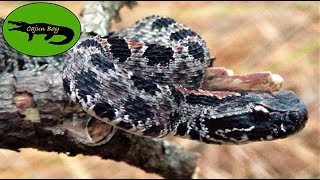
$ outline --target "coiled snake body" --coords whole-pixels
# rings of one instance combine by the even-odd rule
[[[204,74],[210,63],[210,54],[205,42],[201,37],[187,27],[168,17],[151,16],[137,22],[132,26],[122,31],[103,37],[96,37],[84,40],[70,51],[71,57],[66,63],[62,73],[64,88],[73,101],[80,103],[85,111],[98,119],[127,132],[148,137],[163,137],[169,135],[176,135],[191,139],[214,144],[234,143],[236,144],[283,138],[302,129],[307,119],[307,111],[305,106],[296,96],[293,92],[283,92],[278,94],[250,92],[209,92],[198,90],[201,86]]]

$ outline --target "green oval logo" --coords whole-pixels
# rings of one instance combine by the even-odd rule
[[[3,27],[3,32],[4,38],[11,47],[22,53],[33,56],[51,56],[59,54],[66,51],[76,44],[76,43],[80,37],[81,29],[80,23],[76,15],[66,8],[56,4],[41,2],[31,3],[20,7],[11,12],[5,19]]]

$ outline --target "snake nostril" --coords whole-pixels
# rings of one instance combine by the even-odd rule
[[[290,112],[288,116],[291,121],[295,123],[299,121],[300,120],[300,116],[298,112]]]
[[[293,127],[295,131],[296,132],[297,132],[303,129],[304,128],[308,118],[308,114],[306,110],[299,110],[301,111],[290,112],[288,115],[289,120],[292,122]]]

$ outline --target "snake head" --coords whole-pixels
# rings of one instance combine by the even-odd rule
[[[284,138],[290,135],[294,134],[298,132],[304,128],[308,118],[308,113],[305,105],[293,92],[289,91],[290,92],[284,92],[272,95],[273,94],[264,94],[265,97],[261,100],[257,100],[257,102],[252,109],[252,114],[251,123],[256,125],[255,131],[256,135],[255,139],[258,140],[259,136],[265,140],[271,140],[275,139]]]
[[[308,118],[308,113],[305,105],[294,93],[289,91],[290,92],[283,92],[275,94],[249,92],[236,97],[230,97],[231,99],[222,100],[216,109],[216,112],[224,115],[214,115],[204,116],[203,120],[200,120],[200,127],[205,127],[208,131],[202,137],[202,141],[207,143],[224,144],[243,144],[256,141],[266,141],[284,138],[288,136],[296,133],[303,129]]]

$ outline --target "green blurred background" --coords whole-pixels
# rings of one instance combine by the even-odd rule
[[[320,50],[319,46],[320,38],[320,6],[319,2],[183,2],[151,2],[143,1],[132,9],[124,8],[119,11],[123,21],[113,24],[112,30],[116,31],[127,27],[142,18],[154,14],[169,16],[186,25],[199,34],[207,43],[212,54],[217,57],[214,66],[222,66],[234,70],[235,74],[269,71],[280,75],[285,79],[283,90],[292,90],[306,103],[309,113],[309,120],[305,128],[299,133],[282,140],[267,142],[261,142],[237,146],[223,146],[202,144],[197,142],[178,138],[166,138],[189,150],[200,153],[197,172],[194,178],[320,178],[320,148],[319,89],[320,77],[319,64]],[[117,162],[110,160],[102,160],[98,157],[92,157],[79,155],[75,157],[68,157],[63,154],[41,152],[34,149],[24,149],[19,153],[7,150],[0,149],[0,178],[162,178],[155,174],[150,174],[121,162]],[[0,1],[0,17],[5,18],[11,11],[28,2],[10,2]],[[86,2],[56,2],[52,1],[68,8],[79,16],[81,10]]]

